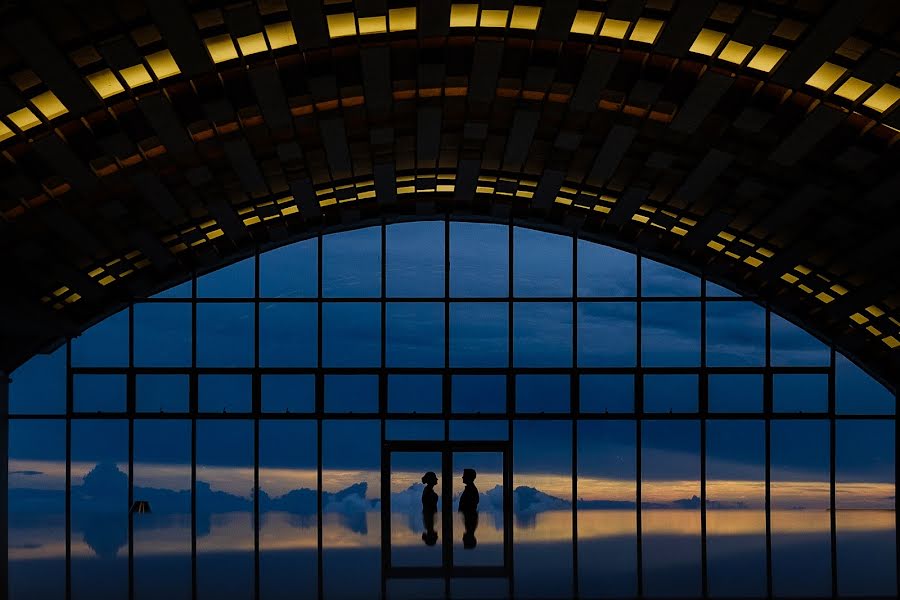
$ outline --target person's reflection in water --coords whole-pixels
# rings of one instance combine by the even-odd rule
[[[435,516],[437,510],[438,496],[433,488],[438,482],[435,472],[429,471],[422,478],[422,482],[425,486],[422,493],[422,504],[423,526],[425,530],[422,534],[422,539],[427,546],[434,546],[438,539],[438,535],[434,528]]]
[[[463,472],[462,480],[465,486],[460,498],[458,511],[463,515],[464,526],[463,543],[463,549],[474,549],[477,545],[477,540],[475,534],[478,524],[478,506],[480,498],[478,490],[474,483],[477,474],[475,470],[467,468]]]

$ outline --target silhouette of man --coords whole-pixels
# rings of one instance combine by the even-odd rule
[[[475,470],[466,468],[463,472],[462,482],[466,485],[460,498],[458,511],[463,515],[464,528],[463,541],[463,549],[474,549],[477,545],[477,541],[475,537],[475,532],[478,525],[478,506],[480,498],[478,490],[474,483],[477,474]]]
[[[429,471],[423,475],[422,482],[425,486],[422,493],[422,504],[423,526],[425,530],[422,534],[422,540],[428,546],[434,546],[438,539],[438,535],[434,528],[435,518],[435,514],[437,510],[438,496],[433,488],[438,482],[435,472]]]

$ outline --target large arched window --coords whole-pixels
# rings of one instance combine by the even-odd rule
[[[826,344],[754,301],[669,265],[585,240],[505,224],[439,220],[388,224],[329,234],[269,250],[134,303],[47,355],[36,356],[13,374],[10,392],[9,562],[12,597],[155,597],[300,596],[369,597],[377,589],[399,596],[505,594],[512,587],[517,597],[693,596],[890,595],[897,593],[895,501],[895,396]],[[452,559],[498,569],[474,589],[464,570],[444,571],[443,541],[428,545],[415,509],[423,470],[456,476],[465,465],[478,465],[483,504],[476,551],[439,526],[436,535],[453,543]],[[392,579],[383,566],[386,551],[393,566],[425,569],[417,579]],[[149,503],[151,514],[129,513],[137,500]]]

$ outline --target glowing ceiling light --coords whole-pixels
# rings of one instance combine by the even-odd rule
[[[726,34],[716,31],[703,28],[700,32],[689,50],[691,52],[711,56],[715,53]]]
[[[145,58],[147,63],[150,67],[157,79],[161,80],[171,76],[177,75],[181,72],[171,53],[168,49],[165,49],[149,55]]]
[[[631,41],[649,44],[654,44],[663,26],[663,21],[654,19],[644,18],[639,18],[629,37]]]
[[[477,22],[478,12],[478,4],[454,4],[451,6],[450,27],[475,27]]]
[[[387,31],[387,20],[385,16],[375,16],[371,17],[363,17],[358,19],[358,25],[360,35],[386,33]]]
[[[237,39],[238,46],[242,55],[247,56],[267,51],[268,47],[263,32],[257,33],[241,37]]]
[[[599,36],[620,39],[624,38],[630,25],[629,21],[620,20],[608,18],[604,21]]]
[[[879,90],[867,98],[863,104],[868,107],[883,113],[890,108],[900,100],[900,89],[890,84],[884,84]]]
[[[265,32],[270,46],[273,50],[297,44],[297,42],[291,21],[270,24],[265,27]]]
[[[854,77],[849,77],[835,92],[836,95],[851,101],[855,101],[870,88],[872,84]]]
[[[40,124],[41,122],[35,114],[28,108],[24,108],[7,115],[14,125],[22,131],[25,131]]]
[[[510,27],[514,29],[536,30],[541,12],[541,7],[533,6],[514,6],[510,23]]]
[[[829,90],[846,71],[846,69],[832,63],[826,62],[806,81],[806,84],[823,91]]]
[[[753,48],[750,46],[733,40],[728,42],[719,54],[718,58],[738,65],[742,64]]]
[[[771,72],[777,65],[786,53],[784,49],[768,45],[763,45],[755,54],[748,64],[748,67],[765,72]]]
[[[480,26],[485,27],[501,28],[506,27],[508,16],[508,11],[504,10],[481,10]]]
[[[570,32],[587,35],[593,35],[596,31],[603,14],[602,12],[583,10],[578,10],[573,21]]]
[[[409,7],[407,8],[399,8],[389,10],[389,27],[391,32],[416,30],[416,7]]]
[[[0,141],[3,141],[15,135],[13,131],[7,126],[2,122],[0,122]]]
[[[119,73],[124,80],[127,86],[132,89],[152,82],[153,80],[149,73],[142,63],[122,69]]]
[[[232,39],[228,34],[225,34],[205,39],[204,42],[211,57],[214,63],[219,63],[238,58],[238,54]]]
[[[109,68],[104,70],[87,76],[88,81],[100,97],[104,99],[124,91],[124,88]]]
[[[68,112],[67,108],[62,104],[52,91],[47,91],[31,99],[31,102],[42,115],[49,120],[51,120]]]

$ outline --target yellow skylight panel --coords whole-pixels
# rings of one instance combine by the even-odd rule
[[[763,45],[756,53],[748,64],[748,67],[765,72],[770,72],[775,68],[786,53],[784,49],[768,45]]]
[[[146,58],[147,63],[150,67],[156,77],[161,80],[180,73],[180,69],[174,59],[169,50],[165,49],[149,55]]]
[[[750,265],[755,268],[760,266],[763,262],[761,260],[757,258],[752,256],[749,256],[744,259],[744,262]]]
[[[861,325],[869,321],[869,319],[863,315],[859,313],[855,313],[849,318],[854,322]]]
[[[836,95],[842,97],[851,101],[855,101],[871,87],[871,84],[862,80],[853,77],[849,77],[835,92]]]
[[[835,299],[833,297],[825,292],[819,292],[815,297],[822,302],[827,304],[831,302]]]
[[[132,89],[152,82],[153,80],[149,73],[142,63],[120,70],[120,75],[124,80],[127,86]]]
[[[885,314],[883,310],[873,305],[866,308],[865,310],[872,315],[877,318],[881,317]]]
[[[600,31],[600,36],[620,39],[624,38],[630,25],[629,21],[620,20],[607,18],[603,23],[603,25]]]
[[[876,336],[881,336],[882,332],[877,328],[871,325],[866,327],[867,331]]]
[[[285,22],[270,24],[265,27],[265,31],[270,47],[274,50],[293,45],[297,43],[292,23],[289,21]]]
[[[748,45],[732,40],[727,43],[718,56],[719,59],[736,64],[742,64],[752,49],[752,47]]]
[[[387,33],[387,20],[385,16],[374,16],[370,17],[363,17],[358,19],[358,24],[359,32],[361,35]]]
[[[826,62],[807,80],[806,84],[816,88],[825,91],[829,90],[846,71],[846,69],[832,63]]]
[[[356,20],[353,13],[343,13],[339,14],[327,15],[327,23],[331,39],[356,35]]]
[[[514,29],[536,30],[541,12],[541,7],[531,6],[514,6],[510,23],[510,27]]]
[[[881,88],[864,101],[864,105],[879,112],[884,112],[892,107],[900,98],[900,89],[890,84],[884,84]]]
[[[799,279],[798,277],[790,273],[786,273],[781,276],[782,281],[783,280],[788,282],[792,284],[796,283]]]
[[[40,121],[34,113],[28,108],[23,108],[8,115],[9,119],[21,130],[24,131],[40,124]]]
[[[107,98],[116,94],[123,92],[124,88],[109,68],[103,71],[86,76],[88,81],[101,98]]]
[[[268,47],[263,32],[257,33],[241,37],[237,39],[238,44],[240,51],[243,56],[247,56],[267,51]]]
[[[403,8],[391,9],[389,12],[389,26],[391,32],[416,30],[416,7]]]
[[[229,34],[224,34],[203,40],[214,63],[218,63],[236,59],[238,54],[232,39]]]
[[[639,18],[629,37],[631,41],[651,44],[655,43],[664,23],[660,20],[644,18]]]
[[[0,141],[3,141],[15,135],[13,131],[7,126],[2,122],[0,122]]]
[[[896,348],[900,346],[900,342],[893,336],[887,336],[882,341],[892,349]]]
[[[111,276],[112,275],[107,275],[107,276],[99,280],[99,283],[104,286],[105,286],[115,281],[115,277]]]
[[[508,16],[508,11],[504,10],[481,10],[480,27],[486,27],[501,28],[506,27]]]
[[[451,6],[450,27],[475,27],[477,22],[478,12],[478,4],[454,4]]]
[[[587,35],[593,35],[596,31],[603,14],[602,12],[583,10],[577,10],[570,32]]]
[[[31,102],[42,115],[49,120],[51,120],[68,112],[67,108],[59,100],[52,91],[47,91],[31,99]]]
[[[709,56],[713,55],[726,35],[725,34],[714,30],[703,28],[700,32],[689,50],[692,52]]]

